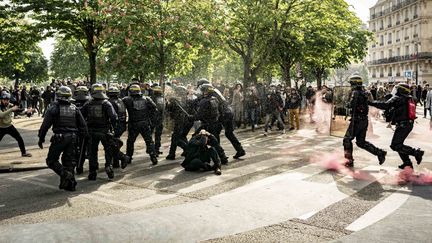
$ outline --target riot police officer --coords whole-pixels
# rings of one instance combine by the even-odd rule
[[[83,168],[84,162],[86,158],[86,154],[88,157],[87,151],[88,143],[88,139],[85,137],[80,136],[78,139],[77,148],[77,161],[76,172],[78,175],[83,173]],[[73,98],[73,102],[78,109],[82,108],[86,102],[90,101],[89,91],[87,87],[85,86],[78,86],[75,91],[74,94]]]
[[[171,138],[171,142],[168,156],[165,158],[168,160],[175,160],[177,146],[181,147],[185,154],[187,142],[187,136],[189,132],[193,126],[194,121],[187,117],[194,115],[195,112],[194,107],[195,98],[187,98],[188,92],[187,88],[183,86],[176,86],[174,90],[176,96],[169,99],[166,107],[168,112],[174,123],[173,131]]]
[[[219,126],[217,131],[214,131],[217,133],[212,133],[218,140],[220,143],[220,135],[222,128],[225,130],[225,135],[232,145],[236,151],[236,153],[232,158],[237,159],[247,154],[246,153],[242,146],[240,142],[237,138],[234,133],[234,115],[233,111],[231,107],[229,107],[228,103],[225,98],[218,90],[213,88],[213,90],[211,93],[212,96],[217,98],[218,102],[218,109],[220,113],[219,120],[218,120],[223,126]],[[197,82],[198,88],[206,85],[210,85],[210,82],[206,79],[201,79]],[[224,163],[227,160],[222,159]]]
[[[143,97],[142,94],[141,89],[139,85],[134,84],[129,87],[129,96],[122,98],[128,112],[128,118],[129,116],[128,125],[127,154],[132,160],[134,151],[134,144],[138,135],[141,134],[145,141],[147,149],[146,151],[150,156],[153,165],[156,165],[158,162],[156,155],[154,144],[151,134],[150,121],[151,123],[149,114],[151,114],[157,111],[156,104],[148,97]]]
[[[395,95],[386,101],[373,101],[368,104],[377,108],[386,110],[390,120],[393,125],[396,125],[396,129],[391,143],[390,148],[398,153],[403,163],[398,167],[403,170],[407,167],[414,168],[409,156],[414,156],[418,165],[422,162],[424,151],[420,149],[415,149],[403,143],[413,129],[416,109],[414,99],[410,96],[411,90],[408,84],[399,84],[396,88],[397,91]]]
[[[351,118],[350,123],[343,140],[344,152],[345,157],[346,161],[345,166],[350,167],[354,167],[353,151],[353,147],[352,140],[356,139],[357,146],[377,156],[379,161],[380,165],[384,163],[387,152],[374,146],[374,145],[367,141],[366,140],[366,136],[368,125],[368,93],[364,90],[362,77],[354,73],[350,78],[350,83],[352,87],[352,91],[350,103],[348,108],[351,110]]]
[[[210,84],[204,84],[199,87],[203,95],[199,102],[197,111],[195,117],[194,115],[194,120],[198,120],[201,121],[201,127],[197,130],[199,131],[203,129],[207,131],[211,134],[215,136],[219,144],[220,142],[219,135],[223,127],[219,120],[221,112],[218,99],[213,95],[214,91],[214,87]],[[223,150],[220,145],[215,147],[218,152],[222,164],[228,164],[228,159],[225,154],[224,150]]]
[[[151,125],[152,135],[154,131],[154,136],[155,146],[156,156],[158,156],[163,153],[160,151],[161,143],[161,138],[163,130],[163,125],[165,106],[165,98],[163,97],[163,93],[162,88],[158,85],[156,85],[152,87],[151,98],[156,105],[157,111],[152,114]]]
[[[116,127],[117,119],[117,115],[111,103],[107,100],[108,98],[105,93],[105,89],[103,85],[99,84],[93,84],[91,92],[92,100],[84,105],[81,110],[83,115],[87,122],[89,131],[89,171],[88,180],[96,180],[97,176],[97,171],[99,167],[98,160],[98,147],[100,142],[102,143],[105,153],[105,171],[109,179],[114,179],[114,173],[112,165],[111,154],[112,141],[111,132],[112,127]]]
[[[110,87],[107,92],[108,98],[109,96],[109,101],[112,105],[117,115],[118,119],[116,126],[112,129],[114,129],[113,149],[112,157],[113,163],[112,161],[113,168],[118,168],[120,167],[119,163],[119,159],[122,160],[122,168],[126,167],[128,163],[130,158],[122,153],[119,149],[122,147],[123,143],[120,138],[126,130],[127,118],[126,111],[126,107],[122,100],[119,98],[120,90],[116,87]],[[125,162],[126,159],[126,164]]]
[[[71,89],[65,86],[61,86],[56,93],[57,97],[57,101],[51,104],[46,113],[38,134],[39,140],[38,144],[41,149],[43,149],[43,145],[47,131],[52,125],[54,134],[51,139],[51,144],[46,161],[48,167],[60,176],[60,183],[59,188],[71,191],[75,191],[76,183],[74,176],[74,169],[76,161],[76,144],[79,132],[82,136],[86,136],[87,132],[86,122],[80,112],[75,105],[71,104],[70,99],[72,95]],[[59,163],[59,158],[62,153],[62,164]]]

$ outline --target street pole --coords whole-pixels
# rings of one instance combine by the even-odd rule
[[[418,58],[419,52],[418,47],[418,43],[416,43],[416,86],[418,86],[418,80],[419,64],[419,56]]]

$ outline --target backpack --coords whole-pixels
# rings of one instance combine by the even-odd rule
[[[410,120],[415,120],[417,118],[416,115],[416,105],[413,99],[411,98],[409,98],[408,101],[408,116]]]

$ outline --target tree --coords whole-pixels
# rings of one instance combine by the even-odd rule
[[[11,0],[12,8],[8,10],[28,14],[28,16],[34,20],[33,27],[40,32],[45,31],[45,36],[49,36],[57,33],[63,36],[67,39],[74,38],[80,42],[84,48],[88,57],[91,83],[96,83],[96,59],[98,51],[103,45],[103,32],[106,26],[106,22],[110,12],[113,11],[114,5],[109,5],[99,0],[68,1],[48,0]]]
[[[33,54],[36,48],[36,44],[41,38],[38,32],[34,31],[31,27],[31,25],[24,17],[26,16],[22,13],[17,13],[9,10],[9,5],[0,5],[0,75],[2,75],[15,80],[15,85],[18,85],[20,76],[25,70],[25,65],[31,62],[32,58],[34,58]]]
[[[361,20],[354,13],[349,10],[349,5],[343,0],[323,0],[311,6],[311,11],[306,12],[309,23],[306,26],[304,39],[307,47],[304,54],[304,62],[308,68],[314,75],[317,81],[317,87],[321,89],[323,77],[328,73],[328,69],[335,68],[345,68],[354,61],[360,61],[367,55],[367,44],[370,39],[371,35],[368,31],[363,29]]]
[[[82,77],[89,77],[89,67],[86,54],[80,43],[76,40],[72,39],[66,39],[57,37],[56,40],[53,53],[51,54],[51,58],[50,69],[54,77],[62,79],[65,79],[69,77],[73,80]]]

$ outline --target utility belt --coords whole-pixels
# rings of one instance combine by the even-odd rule
[[[77,134],[75,133],[58,133],[56,134],[55,134],[51,137],[50,142],[53,143],[58,143],[63,141],[64,139],[69,138],[75,139],[77,138]]]

